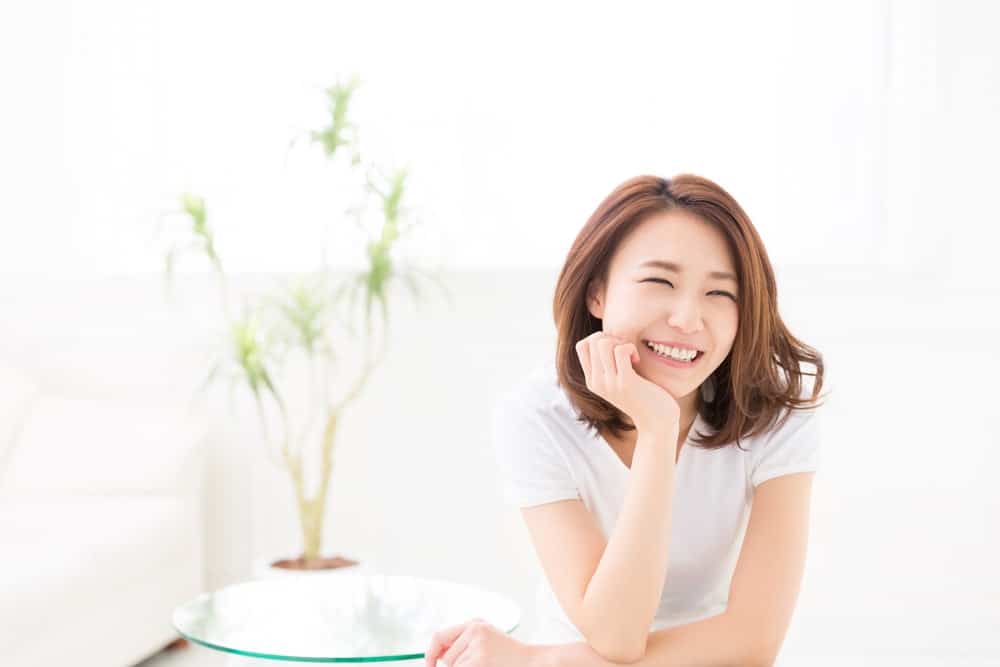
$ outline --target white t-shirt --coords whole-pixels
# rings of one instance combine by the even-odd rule
[[[732,444],[716,450],[703,450],[691,444],[697,430],[707,434],[711,429],[698,415],[677,460],[668,570],[659,606],[649,631],[685,624],[722,613],[726,608],[730,583],[746,528],[754,487],[769,479],[791,473],[817,470],[820,460],[820,438],[815,411],[793,411],[781,429],[739,440],[746,453]],[[578,497],[595,517],[607,540],[611,535],[628,487],[630,471],[601,435],[576,419],[577,413],[558,382],[554,363],[540,366],[502,396],[494,406],[492,432],[501,494],[506,504],[518,508]],[[535,604],[537,630],[529,642],[539,644],[586,641],[563,610],[543,573],[537,584]],[[811,394],[811,376],[806,384],[804,396]]]

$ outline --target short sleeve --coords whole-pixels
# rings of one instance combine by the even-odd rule
[[[498,469],[499,486],[505,504],[515,507],[527,507],[567,499],[577,499],[581,497],[566,458],[545,422],[543,413],[535,406],[529,405],[518,394],[508,394],[496,402],[492,414],[492,442]]]
[[[788,417],[786,422],[777,431],[763,436],[753,449],[750,479],[754,488],[765,481],[779,476],[800,472],[814,472],[818,470],[821,460],[821,423],[816,408],[806,410],[794,410]]]

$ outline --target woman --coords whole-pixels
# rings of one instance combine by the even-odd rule
[[[760,237],[739,204],[716,183],[687,173],[668,180],[653,176],[636,176],[617,187],[588,219],[568,254],[555,290],[554,315],[558,336],[555,363],[538,369],[499,400],[494,415],[494,444],[507,502],[520,508],[545,575],[537,596],[541,643],[521,643],[479,619],[437,632],[426,655],[427,665],[535,665],[688,664],[765,665],[775,661],[792,615],[804,567],[812,479],[819,462],[819,432],[815,414],[823,379],[822,355],[793,337],[779,318],[774,274]]]

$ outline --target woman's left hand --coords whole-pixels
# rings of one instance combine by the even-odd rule
[[[465,623],[447,628],[434,634],[429,648],[425,654],[425,667],[436,667],[439,659],[450,667],[533,667],[538,665],[542,647],[517,641],[484,620],[477,618]]]

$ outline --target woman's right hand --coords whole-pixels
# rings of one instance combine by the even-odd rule
[[[675,437],[667,439],[675,446],[680,419],[680,408],[675,398],[666,390],[636,373],[632,363],[639,363],[640,357],[636,345],[617,336],[598,331],[577,342],[575,346],[585,376],[587,388],[611,403],[627,415],[640,433],[665,431]]]

